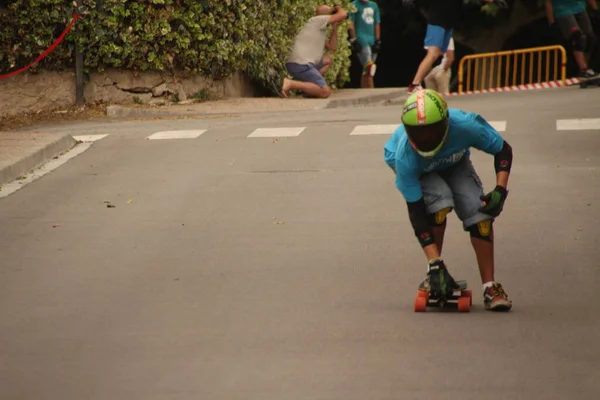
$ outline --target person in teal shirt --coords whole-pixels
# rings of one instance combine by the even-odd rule
[[[351,26],[349,30],[350,40],[353,48],[356,52],[359,60],[363,68],[361,80],[361,88],[374,88],[374,83],[373,78],[376,71],[376,59],[381,47],[380,12],[378,5],[374,2],[369,0],[356,0],[351,3],[358,11],[350,13]]]
[[[560,29],[564,38],[570,42],[574,57],[578,65],[580,71],[578,76],[582,78],[590,78],[598,75],[593,70],[588,67],[588,63],[586,59],[586,53],[591,55],[596,39],[594,32],[586,6],[589,5],[591,9],[597,12],[598,9],[596,0],[546,0],[546,15],[548,22],[551,26],[556,23]]]

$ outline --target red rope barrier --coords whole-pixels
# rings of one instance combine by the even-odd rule
[[[77,13],[73,13],[73,18],[70,23],[55,42],[46,50],[34,61],[30,64],[18,70],[9,73],[4,75],[0,75],[0,79],[8,78],[19,74],[27,70],[47,56],[50,52],[51,53],[64,38],[73,26],[78,19],[81,18]]]

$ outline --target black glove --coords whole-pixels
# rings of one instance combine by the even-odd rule
[[[379,53],[381,49],[381,40],[376,40],[375,44],[372,47],[372,52],[375,53]]]
[[[489,215],[495,217],[499,216],[503,209],[504,204],[508,194],[508,191],[504,188],[500,186],[496,186],[494,190],[485,195],[479,198],[484,202],[484,206],[479,209],[479,211]]]
[[[348,40],[350,41],[351,47],[353,51],[358,53],[360,50],[360,45],[357,40],[356,38],[352,38]]]

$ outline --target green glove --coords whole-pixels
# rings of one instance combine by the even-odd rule
[[[479,211],[489,215],[495,217],[499,216],[503,209],[504,204],[507,197],[508,191],[504,188],[500,186],[496,186],[494,190],[485,195],[479,198],[484,202],[484,206],[479,209]]]

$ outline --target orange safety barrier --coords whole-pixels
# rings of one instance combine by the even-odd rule
[[[468,55],[461,59],[458,70],[459,78],[458,92],[463,93],[478,90],[497,89],[538,83],[557,82],[559,86],[566,86],[566,73],[567,53],[562,45],[550,46]],[[517,73],[520,65],[520,74]],[[466,77],[465,74],[465,63],[466,65]],[[527,79],[525,79],[528,70]]]

